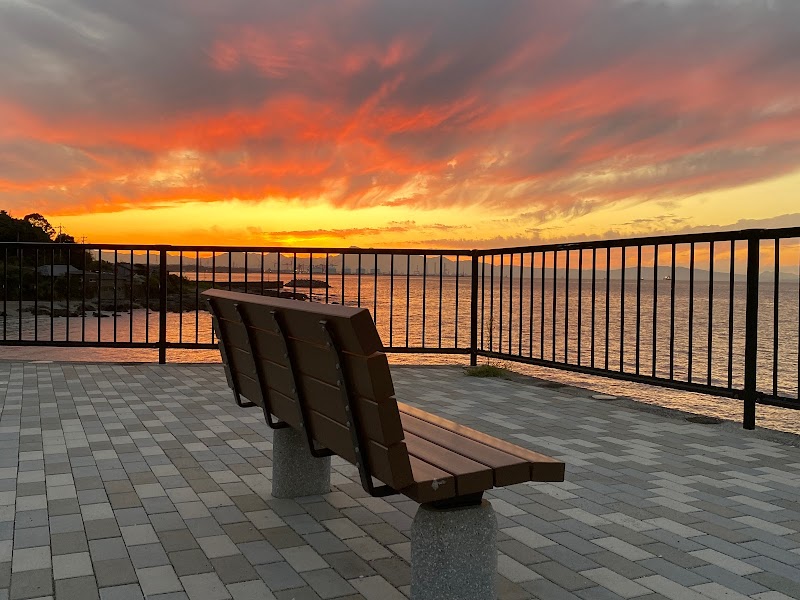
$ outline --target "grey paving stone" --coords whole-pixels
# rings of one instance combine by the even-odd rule
[[[164,547],[159,544],[147,544],[127,547],[128,553],[132,562],[137,570],[161,566],[169,565],[169,559],[165,551]]]
[[[100,590],[100,596],[101,600],[144,600],[144,597],[138,584],[132,584],[130,585],[126,585],[102,588]]]
[[[267,583],[269,588],[273,593],[283,590],[301,587],[305,585],[305,580],[285,561],[255,566],[255,568],[263,580]]]
[[[99,600],[99,595],[97,585],[94,576],[86,576],[60,580],[55,581],[55,592],[57,600]]]
[[[53,594],[53,588],[52,573],[51,569],[43,569],[27,571],[17,572],[12,575],[11,581],[10,596],[11,600],[34,598],[48,596]]]
[[[304,573],[303,577],[320,598],[326,599],[331,598],[336,598],[355,593],[356,590],[343,578],[332,569],[322,569],[316,571]]]
[[[89,551],[88,543],[84,531],[66,533],[57,534],[50,536],[51,551],[53,555],[67,554],[72,553]]]
[[[256,579],[258,575],[246,558],[242,555],[218,557],[211,560],[215,571],[222,581],[227,584],[234,583]]]
[[[178,576],[182,577],[186,575],[192,575],[212,571],[214,568],[209,560],[199,548],[179,551],[169,553],[168,557]]]
[[[325,555],[325,560],[344,578],[348,580],[356,578],[370,576],[376,573],[374,569],[365,561],[353,552],[350,551],[346,552]]]
[[[110,586],[117,586],[134,583],[137,581],[135,570],[132,562],[127,558],[121,558],[119,559],[113,559],[97,561],[93,563],[98,586],[102,588]]]
[[[251,564],[256,565],[282,561],[284,557],[268,542],[264,540],[260,541],[248,542],[237,545],[239,549],[245,557]]]

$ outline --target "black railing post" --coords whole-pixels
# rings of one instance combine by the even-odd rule
[[[744,364],[743,429],[755,429],[757,390],[758,319],[759,271],[760,239],[758,232],[752,231],[748,237],[746,284],[746,308]]]
[[[167,329],[167,280],[168,276],[167,261],[167,249],[160,249],[159,268],[159,336],[158,340],[159,360],[159,364],[166,364]]]
[[[472,257],[471,280],[471,298],[470,321],[470,366],[477,366],[478,313],[478,256],[477,251],[473,250]]]

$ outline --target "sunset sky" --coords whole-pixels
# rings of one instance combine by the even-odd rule
[[[90,242],[475,248],[714,229],[800,225],[800,2],[793,0],[332,0],[314,2],[277,0],[0,0],[0,207],[17,217],[34,211]]]

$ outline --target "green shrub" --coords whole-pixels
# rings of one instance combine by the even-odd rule
[[[505,376],[506,370],[500,367],[488,364],[483,365],[473,366],[465,369],[467,375],[475,377],[500,377]]]

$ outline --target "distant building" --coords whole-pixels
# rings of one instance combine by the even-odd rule
[[[68,274],[71,276],[81,276],[85,273],[82,269],[69,265],[64,265],[58,264],[56,265],[44,265],[37,268],[39,275],[46,277],[62,277]]]

